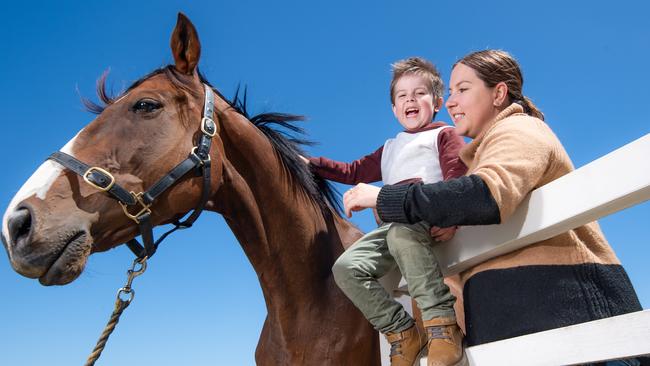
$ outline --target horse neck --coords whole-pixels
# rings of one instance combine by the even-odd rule
[[[256,352],[257,364],[268,365],[320,364],[345,365],[379,365],[379,356],[376,333],[362,315],[337,287],[331,273],[331,266],[342,251],[342,239],[349,243],[361,234],[345,221],[328,212],[324,214],[318,204],[314,203],[303,190],[293,185],[293,179],[269,141],[260,131],[241,115],[227,108],[219,119],[223,156],[223,181],[212,199],[213,209],[222,214],[243,248],[258,275],[268,312]],[[328,326],[318,327],[324,320],[328,322]]]
[[[340,241],[331,219],[324,216],[320,208],[296,183],[267,138],[243,116],[229,109],[220,118],[220,132],[224,153],[223,184],[214,200],[218,210],[225,218],[257,272],[268,304],[271,297],[291,301],[292,296],[288,293],[305,296],[310,292],[325,292],[323,278],[327,278],[335,257],[342,251]]]

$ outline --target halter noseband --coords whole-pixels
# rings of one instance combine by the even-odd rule
[[[150,258],[156,251],[158,246],[168,235],[177,230],[191,227],[202,212],[209,197],[210,187],[210,173],[211,161],[210,157],[211,139],[217,133],[217,126],[212,118],[214,111],[214,94],[211,88],[204,84],[205,96],[203,115],[201,122],[201,135],[198,143],[191,151],[188,157],[155,183],[149,190],[138,193],[127,190],[116,183],[113,175],[106,170],[98,167],[92,167],[66,153],[59,151],[53,153],[47,158],[57,162],[83,178],[85,182],[97,189],[106,192],[118,201],[127,217],[134,221],[139,227],[144,246],[134,238],[126,243],[131,250],[139,259]],[[201,173],[203,185],[201,197],[197,206],[187,219],[181,222],[175,220],[173,228],[163,234],[158,240],[154,241],[153,236],[153,226],[151,222],[151,207],[155,199],[172,186],[187,173],[195,169]],[[130,213],[137,209],[138,212],[134,214]]]

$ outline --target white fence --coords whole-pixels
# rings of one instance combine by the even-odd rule
[[[457,232],[453,240],[436,248],[436,254],[446,276],[455,274],[486,260],[518,249],[553,236],[650,199],[650,169],[644,169],[643,164],[634,169],[619,169],[630,162],[650,157],[650,133],[639,139],[568,174],[532,192],[526,200],[506,223],[499,225],[464,227]],[[608,360],[650,354],[650,309],[638,312],[471,347],[467,351],[471,365],[568,365]],[[394,290],[396,295],[405,294],[406,288],[398,273],[394,273],[381,280],[386,287]],[[388,344],[382,336],[382,365],[389,365]],[[396,298],[410,311],[411,305],[410,297],[402,295]],[[426,365],[424,358],[421,364]]]

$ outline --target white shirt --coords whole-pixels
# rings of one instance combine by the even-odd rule
[[[415,133],[401,132],[394,138],[387,140],[384,145],[381,161],[381,171],[384,184],[395,184],[406,180],[415,179],[420,179],[425,183],[433,183],[444,180],[439,160],[438,143],[438,135],[445,128],[450,128],[451,126],[442,127]]]

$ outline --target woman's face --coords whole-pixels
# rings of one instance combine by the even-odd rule
[[[485,84],[477,75],[474,69],[460,63],[453,68],[450,79],[449,88],[450,94],[446,103],[446,107],[456,127],[456,132],[460,135],[474,138],[478,136],[486,125],[494,119],[500,111],[495,104],[497,95],[494,88],[489,88]]]

